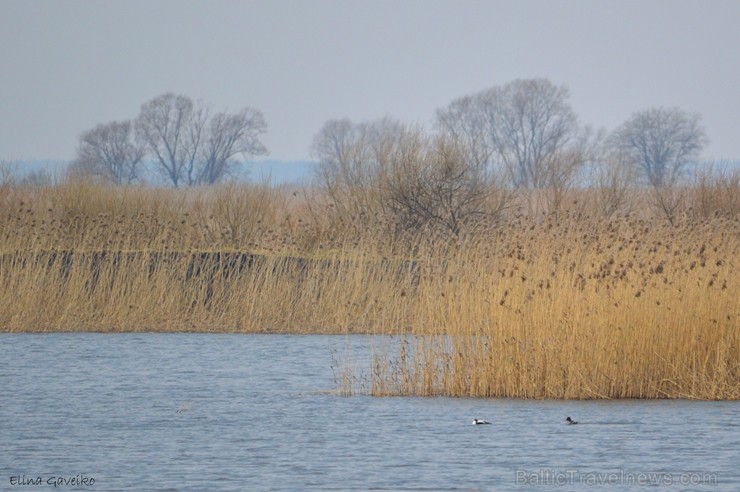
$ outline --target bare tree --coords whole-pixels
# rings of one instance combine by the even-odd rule
[[[324,186],[331,196],[336,195],[341,182],[350,183],[354,181],[350,176],[356,160],[353,155],[357,147],[357,129],[349,119],[327,121],[315,136],[311,151],[312,157],[318,162],[315,170],[316,176],[320,184]],[[361,158],[357,164],[361,165]]]
[[[351,193],[351,189],[357,186],[359,179],[355,176],[361,172],[364,160],[361,153],[363,151],[356,126],[348,119],[327,121],[314,138],[311,153],[316,162],[315,173],[319,185],[323,188],[331,205],[335,207],[340,216],[350,217],[358,206],[356,195]]]
[[[384,207],[387,203],[381,198],[384,192],[380,176],[389,165],[389,159],[403,132],[403,125],[389,117],[377,121],[355,124],[347,119],[327,121],[313,140],[312,155],[317,162],[315,175],[335,210],[342,218],[356,221],[363,218],[377,217],[385,213]]]
[[[499,190],[484,167],[468,154],[468,150],[461,142],[445,134],[428,135],[420,126],[406,125],[388,118],[366,123],[354,124],[347,120],[335,120],[326,123],[314,140],[314,157],[318,160],[317,176],[333,208],[342,218],[355,223],[364,219],[385,221],[400,232],[428,227],[439,228],[455,235],[459,234],[465,225],[494,212],[498,213],[506,202],[493,199]]]
[[[232,174],[235,167],[238,163],[235,158],[239,156],[249,157],[268,154],[267,149],[259,139],[260,135],[266,132],[267,125],[261,112],[250,108],[246,108],[235,114],[219,113],[213,116],[208,123],[200,153],[197,181],[204,184],[213,184]]]
[[[494,167],[494,158],[496,154],[495,142],[491,138],[491,132],[489,128],[490,116],[485,113],[483,105],[479,96],[466,96],[455,100],[445,108],[436,110],[436,127],[439,133],[446,135],[457,143],[465,154],[465,159],[469,164],[481,169]]]
[[[514,178],[516,184],[525,188],[541,188],[549,185],[548,176],[556,175],[557,171],[553,167],[558,163],[558,157],[576,137],[579,129],[576,116],[567,102],[570,92],[563,86],[558,87],[545,79],[534,79],[530,80],[517,80],[501,87],[501,97],[484,97],[484,105],[489,108],[493,126],[492,135],[500,156]]]
[[[390,207],[399,225],[407,229],[417,229],[427,226],[439,226],[456,236],[461,233],[462,227],[493,212],[488,207],[491,203],[490,197],[497,190],[482,168],[471,164],[466,157],[465,149],[448,136],[438,134],[432,137],[417,136],[404,145],[404,152],[394,162],[393,171],[386,183],[389,193]]]
[[[613,146],[621,152],[632,162],[641,169],[645,177],[653,187],[658,188],[675,184],[687,164],[696,159],[708,140],[704,130],[700,124],[701,117],[697,114],[690,114],[680,109],[659,107],[649,109],[633,114],[627,121],[614,131],[611,140]]]
[[[142,141],[135,137],[131,121],[119,121],[105,124],[99,124],[94,128],[85,132],[80,136],[76,159],[71,163],[69,172],[74,175],[94,176],[113,183],[119,185],[132,183],[139,179],[144,155],[144,146]]]
[[[194,121],[201,123],[201,118],[193,118],[194,103],[189,97],[170,93],[166,93],[155,98],[142,105],[140,113],[136,121],[136,130],[138,134],[146,144],[148,150],[156,160],[162,174],[172,182],[174,186],[178,187],[188,169],[192,169],[196,158],[200,138],[201,128],[193,124]]]
[[[496,86],[472,96],[468,96],[455,100],[446,109],[438,110],[436,118],[438,128],[465,143],[469,158],[488,166],[502,164],[514,186],[522,188],[545,188],[555,185],[562,186],[563,170],[558,167],[565,163],[568,167],[567,175],[574,176],[573,168],[581,166],[588,160],[587,145],[588,139],[579,125],[576,115],[568,103],[569,91],[565,86],[556,86],[547,79],[519,79],[501,86]]]
[[[153,99],[143,105],[136,124],[137,132],[146,143],[148,150],[157,162],[160,172],[177,187],[184,182],[189,186],[200,184],[213,184],[232,173],[238,163],[237,156],[248,157],[267,154],[267,150],[258,137],[266,131],[267,125],[261,112],[247,107],[237,114],[219,113],[211,117],[208,107],[201,103],[196,103],[186,96],[167,93]]]

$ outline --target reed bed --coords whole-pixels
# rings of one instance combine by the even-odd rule
[[[596,192],[580,191],[567,208],[529,214],[514,206],[492,226],[450,238],[429,230],[405,235],[381,226],[339,217],[302,191],[258,185],[182,191],[108,187],[82,182],[46,188],[0,187],[0,331],[169,331],[367,333],[383,336],[362,386],[371,394],[543,398],[674,398],[739,399],[740,387],[740,213],[722,208],[735,194],[712,206],[711,191],[701,188],[701,215],[688,199],[682,212],[668,221],[643,207],[607,215],[589,215]]]
[[[476,241],[456,251],[436,274],[431,273],[416,293],[419,310],[414,313],[420,336],[401,337],[395,346],[379,350],[371,377],[373,394],[397,394],[532,398],[660,398],[675,397],[716,399],[740,397],[740,312],[738,262],[740,255],[740,225],[737,221],[718,218],[705,223],[687,223],[679,227],[654,227],[640,220],[625,218],[601,224],[572,222],[565,225],[548,222],[520,224],[488,242]]]

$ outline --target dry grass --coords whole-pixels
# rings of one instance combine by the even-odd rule
[[[499,396],[526,398],[670,398],[738,399],[740,392],[740,213],[737,209],[737,183],[726,182],[716,195],[708,183],[684,191],[684,206],[671,225],[654,211],[589,216],[588,210],[599,210],[598,193],[574,192],[565,208],[532,216],[513,206],[495,226],[459,235],[455,240],[424,232],[406,236],[389,233],[390,228],[335,215],[310,196],[260,185],[187,191],[138,188],[106,188],[85,182],[46,188],[0,187],[0,331],[209,331],[335,333],[360,332],[395,336],[376,352],[367,387],[372,394]]]
[[[630,217],[602,223],[572,219],[563,223],[524,221],[492,238],[478,240],[454,252],[436,272],[430,272],[416,293],[414,317],[417,337],[402,339],[399,346],[379,354],[372,378],[376,394],[499,396],[523,398],[740,398],[740,274],[740,222],[721,218],[702,223],[688,222],[678,227],[658,226]]]
[[[325,332],[373,330],[373,326],[393,324],[395,314],[406,310],[399,298],[391,316],[374,307],[388,296],[388,286],[403,288],[413,277],[402,272],[410,267],[408,260],[385,257],[355,237],[337,237],[331,226],[306,222],[302,197],[264,186],[251,186],[182,191],[99,187],[84,182],[43,189],[4,189],[0,222],[0,292],[4,306],[0,312],[0,331],[124,331],[151,330],[158,331]]]

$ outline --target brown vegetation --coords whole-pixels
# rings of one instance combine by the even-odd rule
[[[465,222],[454,235],[431,224],[403,234],[380,213],[361,218],[352,210],[340,210],[318,192],[250,185],[187,190],[109,187],[80,182],[51,187],[0,186],[0,331],[172,331],[358,333],[394,335],[386,350],[377,349],[368,387],[373,394],[500,396],[527,398],[740,398],[740,212],[738,179],[731,176],[680,189],[681,201],[668,219],[654,208],[650,190],[631,190],[627,208],[619,196],[599,190],[570,190],[554,211],[528,206],[537,199],[534,190],[495,204],[496,213],[478,222]]]

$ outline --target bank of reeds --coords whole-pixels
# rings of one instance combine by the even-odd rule
[[[416,292],[418,337],[399,338],[398,344],[380,352],[372,371],[374,394],[458,395],[530,398],[740,398],[740,287],[738,272],[740,253],[740,223],[719,217],[704,223],[688,222],[677,227],[652,225],[641,219],[624,218],[603,223],[574,220],[563,223],[524,221],[496,237],[474,241],[455,251]]]
[[[581,191],[555,213],[528,214],[515,204],[492,225],[449,238],[429,230],[403,236],[386,227],[336,216],[300,191],[253,186],[181,191],[140,188],[107,188],[87,183],[75,183],[49,188],[3,188],[0,192],[0,331],[203,331],[338,333],[352,332],[394,336],[376,351],[367,386],[373,394],[496,396],[527,398],[740,398],[740,214],[731,208],[735,193],[718,198],[705,188],[686,191],[684,208],[669,221],[644,206],[627,213],[591,214],[593,194]],[[693,206],[692,196],[700,196],[703,209]]]

